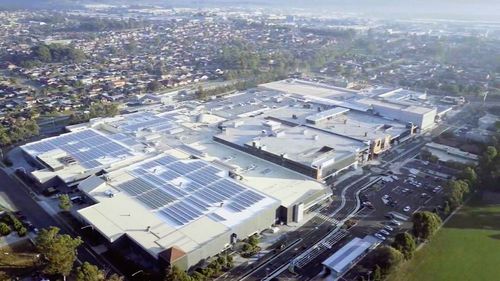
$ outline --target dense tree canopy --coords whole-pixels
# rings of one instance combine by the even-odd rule
[[[465,196],[469,193],[470,189],[469,184],[464,180],[451,180],[453,181],[449,181],[445,187],[445,199],[449,204],[451,209],[455,209],[462,204]]]
[[[394,248],[389,246],[381,246],[374,250],[372,258],[375,262],[376,266],[379,266],[381,271],[382,275],[386,275],[392,271],[397,268],[404,259],[403,254]]]
[[[192,279],[187,273],[176,266],[175,265],[173,266],[167,270],[167,273],[164,279],[164,281],[192,281]]]
[[[23,120],[18,119],[13,122],[10,126],[10,128],[0,125],[0,146],[4,146],[15,143],[27,140],[30,138],[39,134],[39,127],[35,120],[31,119]]]
[[[480,160],[478,171],[479,177],[479,183],[482,189],[491,189],[495,191],[500,191],[500,155],[497,150],[494,146],[488,146],[485,152],[482,156]]]
[[[474,169],[470,167],[466,167],[462,172],[460,176],[460,178],[467,182],[469,185],[471,187],[475,185],[477,181],[477,175]]]
[[[104,272],[101,271],[98,267],[87,262],[84,262],[82,265],[77,268],[76,273],[76,281],[104,281],[105,277]]]
[[[51,228],[42,229],[39,233],[35,241],[35,244],[38,250],[43,256],[44,267],[43,272],[47,274],[59,274],[67,277],[73,269],[73,265],[77,257],[76,248],[82,244],[82,241],[79,237],[75,238],[65,234],[59,234],[59,228],[55,227],[49,227]]]
[[[410,233],[404,232],[397,234],[394,239],[394,243],[393,241],[392,246],[393,247],[401,252],[407,260],[412,258],[414,252],[416,248],[416,243],[413,237]]]
[[[59,206],[61,210],[65,211],[69,211],[72,207],[72,203],[70,199],[68,194],[62,194],[59,198]]]
[[[417,212],[413,214],[413,233],[417,238],[424,239],[430,239],[434,233],[438,230],[442,222],[439,216],[434,213],[426,211],[421,212]]]

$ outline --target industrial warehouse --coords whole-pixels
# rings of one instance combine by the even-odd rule
[[[236,241],[280,223],[301,222],[309,209],[331,198],[332,192],[328,182],[342,173],[365,164],[392,147],[433,126],[438,119],[438,109],[430,106],[424,97],[401,91],[356,91],[300,80],[284,80],[262,85],[257,88],[204,102],[192,101],[152,105],[143,110],[108,118],[96,118],[87,123],[68,127],[68,133],[21,146],[28,161],[40,169],[29,174],[42,187],[62,185],[79,188],[94,204],[78,211],[79,219],[96,229],[111,245],[135,245],[137,251],[161,263],[176,264],[183,268],[189,268],[205,258],[219,253]]]
[[[174,264],[182,268],[189,268],[203,258],[217,254],[239,238],[243,238],[267,228],[275,222],[275,212],[279,205],[278,201],[246,186],[228,176],[228,172],[218,168],[202,160],[189,159],[189,155],[178,151],[169,151],[159,156],[107,174],[101,177],[93,176],[83,181],[78,187],[96,203],[79,211],[80,216],[89,224],[93,225],[109,242],[121,244],[131,242],[153,257],[166,264]]]

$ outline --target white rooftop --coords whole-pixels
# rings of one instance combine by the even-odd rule
[[[337,87],[321,83],[314,82],[296,79],[287,79],[285,80],[276,81],[259,85],[260,88],[277,91],[283,92],[289,94],[304,96],[313,96],[319,98],[324,98],[342,100],[348,99],[353,97],[359,92],[351,90],[345,88]]]
[[[104,179],[89,178],[83,181],[79,188],[99,203],[86,208],[79,210],[80,215],[93,225],[110,241],[114,241],[122,235],[126,234],[154,256],[173,245],[187,253],[249,219],[270,208],[274,209],[280,205],[278,201],[228,177],[227,172],[201,160],[188,159],[188,155],[177,150],[173,150],[153,158],[107,174]]]
[[[324,261],[322,264],[338,274],[344,273],[352,264],[355,261],[364,253],[370,248],[378,243],[376,237],[368,236],[363,239],[356,237]]]
[[[271,197],[279,199],[284,207],[289,207],[304,201],[306,208],[309,203],[313,204],[313,202],[305,202],[311,198],[324,198],[332,193],[330,189],[322,183],[312,180],[306,176],[262,159],[243,152],[215,142],[202,142],[194,144],[194,147],[204,152],[207,160],[217,161],[230,168],[243,177],[242,182],[247,185]]]

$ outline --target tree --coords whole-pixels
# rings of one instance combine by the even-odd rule
[[[395,236],[394,241],[391,246],[400,251],[404,256],[406,260],[407,260],[411,259],[416,249],[416,244],[414,239],[412,235],[406,232],[401,232],[403,233],[399,233]]]
[[[198,86],[198,88],[196,92],[196,95],[198,99],[203,100],[207,99],[208,95],[208,93],[204,90],[202,86],[200,86],[202,85]]]
[[[475,171],[475,170],[470,167],[466,167],[462,172],[460,176],[460,178],[467,182],[468,183],[470,187],[474,186],[477,180],[477,175]]]
[[[218,276],[220,273],[222,269],[222,265],[219,263],[217,259],[216,259],[211,262],[210,263],[208,266],[212,271],[212,273],[211,277]]]
[[[17,232],[20,237],[24,237],[27,233],[27,229],[25,227],[21,227],[21,228],[17,230]]]
[[[248,243],[253,247],[256,247],[258,245],[259,241],[258,237],[254,234],[255,235],[251,235],[248,239]]]
[[[191,279],[192,277],[193,281],[202,281],[206,279],[206,276],[201,273],[202,272],[196,271],[192,274]]]
[[[175,265],[172,265],[167,271],[167,273],[164,279],[164,281],[192,281],[192,278],[184,271],[179,268]]]
[[[248,243],[244,243],[242,247],[242,250],[245,252],[249,252],[254,248]]]
[[[483,159],[482,159],[486,164],[491,163],[496,156],[497,156],[497,152],[496,148],[492,146],[488,146],[484,154],[483,155]]]
[[[0,127],[0,146],[5,146],[11,143],[11,140],[8,131],[5,127],[1,126]]]
[[[381,246],[374,250],[373,256],[372,256],[375,263],[380,269],[382,276],[386,275],[392,271],[397,268],[404,259],[404,257],[402,253],[392,247],[388,246]]]
[[[59,206],[61,210],[66,211],[66,212],[71,210],[72,206],[72,203],[70,199],[68,194],[62,194],[59,198]]]
[[[124,281],[124,278],[123,277],[116,274],[112,274],[111,276],[106,279],[106,281]]]
[[[11,233],[11,229],[7,224],[2,222],[1,224],[0,222],[0,234],[3,236],[5,236]]]
[[[0,271],[0,281],[10,281],[12,280],[9,275],[5,272],[4,271]]]
[[[451,209],[455,209],[463,203],[463,198],[464,200],[465,195],[469,193],[469,186],[467,182],[463,180],[453,180],[448,182],[448,183],[445,187],[445,197],[446,201],[448,201]]]
[[[64,276],[68,276],[72,270],[75,261],[77,257],[76,248],[83,243],[80,237],[74,238],[65,234],[59,234],[60,229],[56,227],[48,227],[50,228],[42,229],[36,238],[35,243],[38,250],[42,255],[44,263],[44,267],[43,272],[47,274],[59,274]]]
[[[381,281],[383,280],[382,275],[381,269],[379,265],[376,265],[374,270],[372,274],[373,274],[373,276],[372,280],[375,281]]]
[[[147,88],[147,90],[151,92],[155,92],[157,91],[161,88],[162,84],[159,82],[155,80],[148,83]]]
[[[447,199],[444,203],[443,209],[443,213],[446,215],[450,214],[451,210],[450,204],[448,200]]]
[[[415,237],[422,239],[430,239],[440,226],[442,222],[439,216],[434,213],[427,211],[417,212],[413,214],[413,233]]]
[[[47,45],[41,45],[39,46],[35,46],[33,49],[33,55],[38,59],[43,62],[51,62],[52,60],[52,58],[51,51]]]
[[[99,269],[98,267],[87,262],[84,262],[81,266],[77,268],[76,275],[76,281],[104,281],[105,279],[104,272]]]

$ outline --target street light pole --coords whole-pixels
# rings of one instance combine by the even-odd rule
[[[142,270],[140,270],[136,272],[131,275],[131,277],[133,277],[138,274],[144,271]]]

